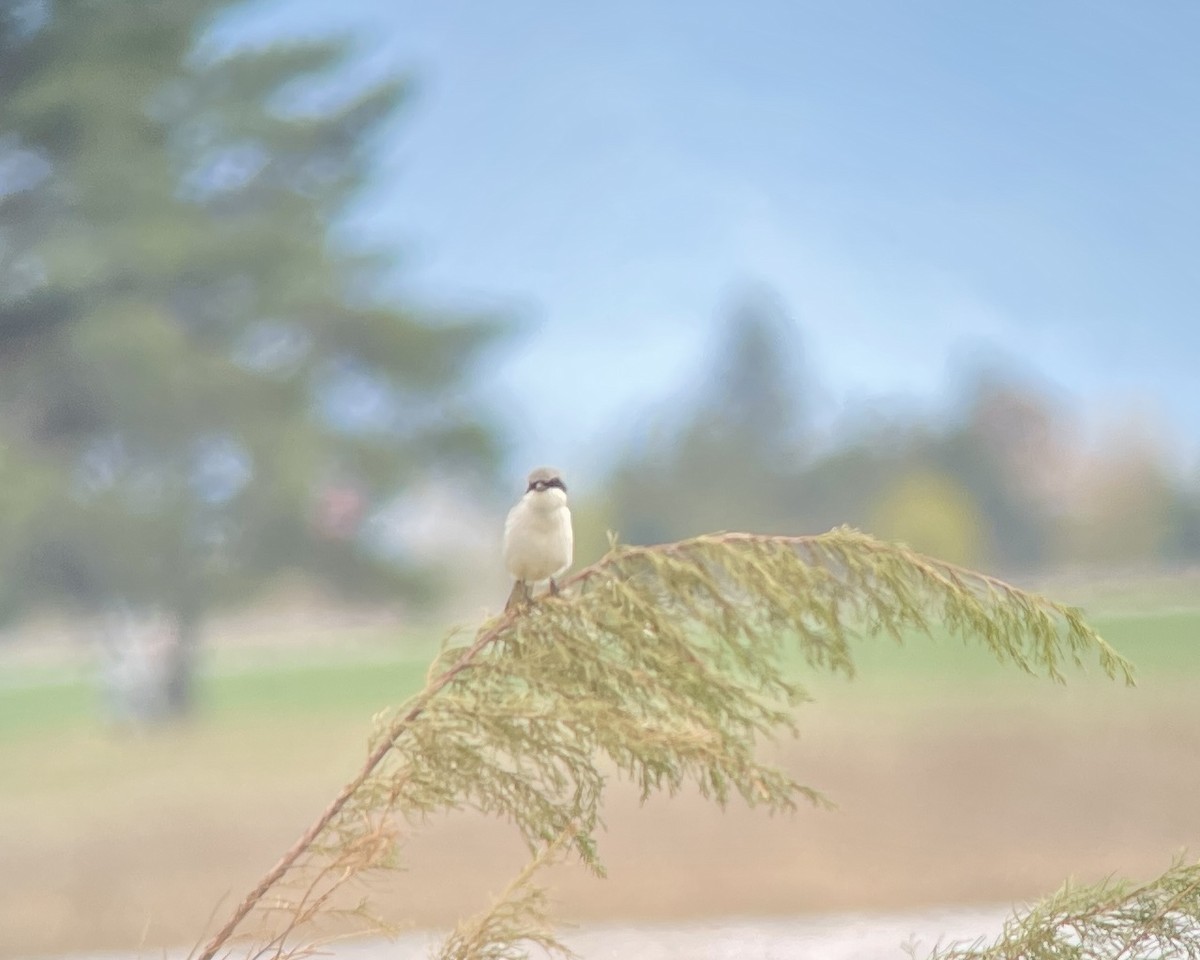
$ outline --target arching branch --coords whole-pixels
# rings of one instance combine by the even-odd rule
[[[853,638],[882,633],[898,639],[939,626],[982,643],[1001,661],[1061,681],[1063,665],[1093,654],[1108,675],[1131,680],[1130,666],[1083,622],[1079,612],[994,579],[840,527],[822,535],[794,537],[724,533],[650,547],[619,547],[562,583],[563,591],[485,622],[469,645],[444,649],[432,666],[426,688],[380,723],[363,767],[198,952],[196,960],[212,960],[237,938],[268,945],[271,957],[293,956],[304,948],[289,945],[315,918],[312,903],[326,904],[343,883],[393,863],[396,840],[391,818],[470,808],[506,819],[517,827],[538,864],[565,843],[585,865],[602,874],[595,844],[604,779],[597,764],[606,761],[647,795],[676,792],[689,782],[721,805],[735,795],[773,810],[791,809],[800,799],[821,802],[819,793],[756,758],[758,740],[795,729],[794,707],[806,696],[787,668],[788,645],[797,644],[808,666],[853,674]],[[473,928],[512,943],[531,935],[546,943],[546,920],[533,909],[506,911],[499,907]],[[522,873],[522,903],[540,904]]]

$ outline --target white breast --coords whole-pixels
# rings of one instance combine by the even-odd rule
[[[573,534],[570,512],[560,491],[552,490],[539,493],[527,493],[510,511],[506,520],[503,551],[505,564],[510,574],[517,580],[532,583],[560,576],[570,567],[573,557]]]

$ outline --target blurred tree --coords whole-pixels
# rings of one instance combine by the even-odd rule
[[[489,469],[495,458],[492,431],[470,398],[472,363],[504,328],[481,318],[436,316],[399,306],[383,292],[384,259],[331,243],[331,231],[366,181],[369,137],[403,102],[404,85],[394,80],[343,94],[333,76],[352,51],[342,39],[204,54],[197,41],[229,0],[117,0],[110,2],[8,3],[0,23],[0,426],[5,452],[62,480],[44,487],[49,519],[22,548],[27,598],[69,599],[94,610],[114,601],[169,610],[175,626],[162,698],[167,713],[188,710],[198,625],[213,605],[245,597],[283,567],[300,568],[345,591],[366,595],[418,592],[428,581],[420,561],[399,554],[372,520],[386,503],[429,468]]]
[[[15,96],[46,68],[46,52],[30,38],[40,30],[48,13],[35,4],[26,2],[0,5],[0,349],[5,357],[15,356],[31,340],[51,335],[57,326],[74,316],[74,303],[61,284],[48,276],[45,260],[34,251],[47,244],[56,225],[66,214],[65,194],[49,179],[51,146],[63,136],[53,128],[58,119],[47,115],[19,130],[11,105]]]
[[[1069,426],[1048,395],[1012,379],[981,371],[968,386],[965,421],[934,438],[922,456],[969,491],[983,518],[985,559],[1008,567],[1028,569],[1043,566],[1050,560],[1058,528],[1056,517],[1068,508],[1071,495],[1069,487],[1074,453]]]
[[[1067,519],[1062,547],[1067,559],[1109,569],[1151,563],[1163,557],[1164,549],[1177,545],[1182,530],[1172,529],[1173,523],[1186,519],[1186,502],[1176,493],[1165,471],[1163,454],[1151,440],[1152,430],[1147,423],[1131,422],[1120,425],[1101,442],[1097,453],[1084,459],[1072,513]]]
[[[1167,533],[1163,546],[1165,558],[1175,563],[1186,562],[1193,563],[1200,558],[1200,491],[1194,479],[1191,484],[1175,490],[1168,508],[1166,519]]]
[[[902,410],[856,409],[834,430],[837,444],[802,469],[793,482],[796,493],[795,511],[803,518],[804,529],[821,530],[844,523],[872,530],[879,504],[894,490],[898,478],[928,470],[929,464],[925,451],[931,441],[931,435],[926,427]]]
[[[660,418],[615,471],[605,514],[626,541],[661,542],[707,529],[778,529],[814,531],[848,523],[963,563],[985,562],[1027,572],[1060,562],[1120,563],[1200,557],[1200,494],[1169,479],[1159,452],[1143,443],[1154,431],[1145,423],[1107,443],[1104,457],[1084,456],[1074,424],[1051,394],[1017,373],[986,365],[970,373],[960,405],[963,413],[949,422],[927,418],[892,401],[850,411],[831,433],[832,443],[815,457],[806,435],[803,396],[796,387],[790,326],[773,298],[760,294],[744,299],[723,319],[712,366],[682,413]]]
[[[803,454],[803,403],[794,366],[795,340],[791,323],[777,299],[768,291],[756,290],[742,295],[722,322],[712,371],[702,378],[703,385],[678,429],[661,422],[641,444],[641,450],[616,468],[612,488],[612,514],[623,538],[642,543],[666,540],[713,528],[766,529],[778,523],[794,495],[790,484]]]
[[[919,469],[899,476],[875,506],[868,526],[876,535],[892,540],[899,540],[919,551],[926,552],[957,564],[973,563],[981,551],[981,520],[970,493],[954,479],[928,469]]]
[[[707,528],[819,530],[848,522],[964,562],[987,561],[1025,569],[1046,564],[1077,491],[1070,489],[1076,456],[1068,423],[1048,396],[1012,378],[981,370],[969,382],[963,422],[947,426],[892,404],[853,411],[833,432],[834,445],[812,457],[804,428],[803,405],[795,387],[788,330],[777,303],[760,296],[738,305],[725,322],[712,373],[678,430],[663,424],[614,473],[612,515],[622,536],[638,542],[661,541]]]
[[[730,454],[778,470],[781,453],[786,462],[801,436],[802,400],[797,388],[796,374],[791,361],[796,349],[792,324],[776,295],[764,288],[746,291],[735,301],[725,323],[712,372],[689,433],[698,455],[722,458]]]

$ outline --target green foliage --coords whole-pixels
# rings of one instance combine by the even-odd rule
[[[379,295],[382,260],[330,244],[329,231],[358,195],[369,172],[361,144],[404,102],[404,84],[389,80],[313,111],[295,100],[298,86],[321,88],[353,52],[343,40],[202,56],[193,50],[212,17],[230,2],[59,4],[30,33],[8,37],[26,69],[13,78],[0,125],[42,174],[24,190],[2,198],[32,211],[20,254],[42,276],[13,308],[55,290],[71,308],[0,343],[0,428],[23,454],[52,462],[74,480],[52,543],[60,559],[45,570],[45,588],[89,601],[97,594],[199,607],[246,592],[283,565],[304,568],[348,591],[393,593],[413,585],[392,566],[376,562],[352,537],[369,510],[402,490],[432,460],[465,460],[486,467],[493,452],[487,430],[461,397],[472,362],[499,329],[477,318],[421,316]],[[345,529],[323,536],[312,521],[329,489],[348,492],[364,504]],[[337,410],[338,397],[357,390],[367,397],[361,419]],[[84,597],[64,570],[81,570]]]
[[[1065,885],[1060,891],[1009,919],[1002,934],[990,946],[980,941],[970,945],[957,944],[934,951],[929,960],[1138,960],[1145,957],[1160,960],[1194,960],[1200,956],[1200,865],[1177,861],[1169,870],[1151,882],[1139,885],[1112,880],[1091,886]]]
[[[566,849],[597,874],[604,872],[596,848],[606,779],[614,773],[636,784],[644,797],[692,786],[722,806],[735,797],[773,812],[792,810],[799,801],[823,802],[819,793],[757,757],[760,740],[796,730],[795,707],[806,695],[785,669],[795,647],[811,669],[854,674],[854,640],[875,633],[902,639],[939,626],[966,640],[980,642],[1002,662],[1061,681],[1064,666],[1094,656],[1108,676],[1130,680],[1130,666],[1083,622],[1078,612],[989,578],[843,528],[811,538],[721,534],[653,547],[614,548],[604,559],[565,581],[564,592],[486,622],[470,643],[446,647],[433,663],[426,688],[403,706],[380,717],[364,768],[198,956],[210,960],[239,928],[283,957],[302,947],[294,939],[313,935],[313,903],[326,903],[353,877],[396,865],[398,822],[414,825],[430,814],[467,809],[481,811],[513,824],[527,844],[532,861],[512,893],[457,933],[444,957],[517,957],[522,941],[555,945],[543,902],[529,878],[539,864]]]
[[[574,833],[569,828],[560,837],[537,852],[503,892],[486,910],[458,925],[436,956],[436,960],[525,960],[528,946],[538,946],[548,953],[555,952],[570,956],[571,952],[558,938],[549,917],[549,905],[546,891],[534,882],[537,872],[561,859],[565,844]],[[513,931],[520,931],[519,941],[512,936]]]
[[[370,516],[431,471],[451,465],[485,475],[496,460],[492,429],[468,390],[475,362],[503,328],[488,318],[417,312],[383,293],[387,261],[375,252],[334,244],[332,231],[358,198],[371,172],[364,144],[404,104],[406,84],[398,77],[330,97],[355,50],[343,39],[213,53],[199,44],[213,17],[231,8],[232,0],[122,0],[109,4],[56,2],[31,20],[0,14],[0,161],[19,173],[0,185],[0,438],[6,454],[55,475],[41,499],[49,518],[34,539],[4,541],[22,575],[23,602],[71,600],[93,609],[113,599],[169,610],[188,635],[210,607],[242,599],[284,568],[299,569],[349,595],[425,597],[432,580],[415,558],[396,559],[370,541]]]

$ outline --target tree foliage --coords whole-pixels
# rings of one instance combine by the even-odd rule
[[[1200,956],[1200,864],[1177,861],[1162,876],[1141,885],[1113,879],[1089,887],[1067,883],[1060,891],[1010,918],[994,943],[953,944],[934,951],[929,960],[1063,960],[1139,960],[1146,957],[1161,960],[1194,960]]]
[[[104,4],[66,0],[54,4],[7,4],[0,28],[0,436],[13,463],[32,463],[56,476],[32,542],[4,546],[20,551],[27,600],[71,600],[92,608],[113,599],[165,608],[194,636],[196,622],[215,604],[241,599],[282,568],[300,568],[343,593],[422,597],[429,583],[419,561],[373,549],[371,517],[429,469],[451,465],[486,475],[496,457],[491,428],[469,388],[476,360],[503,328],[491,320],[416,309],[384,293],[388,258],[333,242],[332,233],[369,180],[369,139],[406,101],[406,84],[398,78],[355,89],[336,79],[355,49],[343,38],[217,52],[197,45],[214,17],[232,7],[230,0],[124,0]]]
[[[1094,658],[1109,676],[1130,679],[1130,666],[1072,610],[990,578],[842,528],[820,536],[786,537],[729,533],[651,547],[614,547],[602,560],[565,581],[563,593],[487,621],[470,642],[447,646],[432,665],[427,686],[408,703],[381,717],[363,769],[237,909],[198,956],[210,960],[244,937],[247,956],[293,956],[311,941],[340,888],[375,871],[396,865],[403,834],[432,813],[468,808],[514,824],[532,857],[505,899],[459,928],[442,950],[444,959],[520,956],[523,942],[560,949],[532,874],[546,861],[567,855],[602,875],[597,843],[605,782],[611,770],[636,785],[643,798],[692,786],[722,806],[735,797],[771,811],[791,810],[801,801],[822,803],[820,793],[758,757],[760,740],[796,730],[795,707],[806,695],[794,678],[798,658],[808,669],[854,674],[854,642],[878,633],[901,642],[914,631],[940,630],[987,647],[1001,662],[1062,681],[1066,665]],[[359,902],[356,916],[368,921],[368,905]]]
[[[696,388],[672,397],[657,416],[642,418],[615,469],[605,499],[607,525],[620,529],[635,543],[686,537],[715,524],[735,524],[743,529],[810,530],[847,522],[906,540],[937,555],[1009,570],[1039,570],[1065,563],[1106,567],[1200,557],[1200,474],[1179,477],[1155,439],[1161,426],[1141,420],[1112,431],[1093,444],[1054,390],[1015,365],[994,359],[973,363],[954,376],[960,383],[949,408],[930,412],[921,399],[895,396],[849,398],[834,419],[817,369],[795,363],[802,328],[776,300],[761,294],[735,302],[735,309],[719,316],[713,357],[695,378]]]

